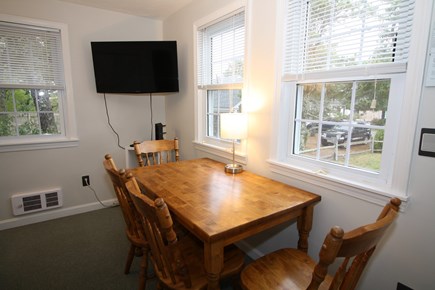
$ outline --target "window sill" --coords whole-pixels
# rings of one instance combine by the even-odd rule
[[[269,159],[270,168],[272,172],[288,177],[290,177],[309,184],[327,189],[372,203],[383,206],[387,203],[390,198],[395,197],[401,198],[402,203],[401,208],[402,212],[406,208],[409,197],[402,195],[380,190],[375,188],[365,186],[365,185],[317,173],[297,167],[291,166],[285,163]]]
[[[203,143],[197,141],[193,141],[194,148],[197,150],[205,152],[213,155],[231,160],[232,160],[232,149],[230,148],[225,148],[214,145]],[[235,161],[244,165],[248,164],[247,163],[247,157],[246,155],[236,151],[235,157]]]
[[[78,146],[79,140],[78,138],[53,138],[47,139],[37,138],[37,139],[18,141],[16,140],[0,141],[0,153],[6,152],[25,151],[33,150],[52,149],[61,148],[74,147]]]

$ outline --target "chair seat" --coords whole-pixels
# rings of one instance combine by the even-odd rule
[[[173,289],[187,289],[185,290],[204,289],[207,287],[207,275],[204,266],[204,262],[203,243],[195,237],[189,234],[180,238],[179,243],[181,252],[182,251],[185,264],[187,266],[192,284],[192,288],[186,288],[181,278],[177,279],[177,283],[174,285],[168,275],[165,279],[162,273],[157,273],[162,282],[169,287]],[[232,276],[240,272],[244,265],[244,260],[245,254],[240,249],[233,245],[225,247],[224,256],[224,266],[221,275],[221,279]]]
[[[245,268],[241,275],[241,283],[243,288],[252,290],[255,289],[261,290],[268,289],[280,289],[284,290],[301,289],[306,289],[311,281],[313,270],[316,265],[315,261],[305,253],[297,249],[285,248],[276,251],[266,255],[254,261]],[[328,289],[333,277],[327,275],[324,281],[318,289]]]

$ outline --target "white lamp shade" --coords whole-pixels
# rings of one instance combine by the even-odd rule
[[[220,134],[221,138],[228,139],[245,139],[247,136],[247,115],[243,113],[224,113],[220,115]]]

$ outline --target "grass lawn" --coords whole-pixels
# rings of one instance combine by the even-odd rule
[[[359,154],[351,155],[349,163],[350,166],[365,169],[367,169],[379,172],[380,168],[381,160],[381,153],[374,153],[366,152],[368,153],[363,153]]]

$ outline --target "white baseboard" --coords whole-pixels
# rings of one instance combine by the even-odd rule
[[[60,208],[42,212],[20,216],[5,220],[0,221],[0,231],[21,226],[32,224],[64,217],[79,214],[96,210],[104,208],[99,202],[94,202],[96,203],[91,203],[72,207],[64,208]],[[102,203],[108,205],[117,205],[118,203],[117,199],[110,199],[102,201]]]

